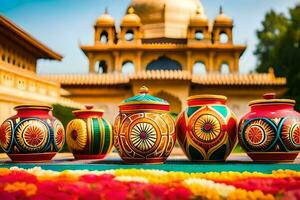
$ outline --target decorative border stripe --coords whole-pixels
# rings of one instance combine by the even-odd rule
[[[93,132],[93,135],[92,133],[93,140],[91,144],[92,144],[93,148],[92,153],[94,154],[98,154],[100,150],[100,138],[101,134],[99,122],[97,118],[92,118],[93,130],[92,128]]]
[[[104,145],[102,151],[102,153],[107,153],[110,149],[112,141],[112,133],[111,135],[112,130],[111,126],[105,119],[101,119],[103,123],[104,129],[105,129],[104,132]]]

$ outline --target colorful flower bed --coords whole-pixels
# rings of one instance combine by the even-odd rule
[[[71,199],[116,199],[120,200],[127,199],[210,199],[257,199],[261,200],[276,199],[287,199],[289,200],[300,199],[300,172],[285,170],[274,171],[272,174],[254,173],[245,172],[243,173],[236,172],[206,173],[194,173],[170,172],[155,170],[139,170],[133,169],[129,170],[125,169],[102,171],[92,171],[82,170],[74,171],[70,170],[59,172],[47,170],[43,170],[38,167],[26,170],[15,167],[10,169],[0,168],[0,199],[62,199],[66,200]]]

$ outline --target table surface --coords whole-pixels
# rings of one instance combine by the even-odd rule
[[[183,155],[179,153],[178,154],[174,153],[170,156],[164,164],[124,164],[116,153],[111,153],[108,157],[103,160],[74,160],[72,154],[68,153],[60,153],[56,155],[52,161],[45,163],[17,163],[11,162],[9,158],[4,154],[0,154],[0,167],[9,168],[15,166],[23,168],[30,168],[38,166],[44,169],[48,169],[57,171],[68,170],[81,170],[85,169],[92,170],[98,170],[121,169],[119,168],[127,169],[131,168],[140,169],[156,169],[168,171],[198,172],[207,172],[236,171],[240,172],[247,171],[252,172],[256,171],[266,173],[270,173],[274,170],[285,169],[300,171],[300,155],[294,162],[288,163],[254,163],[247,155],[242,153],[236,154],[235,153],[231,154],[225,162],[191,162]]]

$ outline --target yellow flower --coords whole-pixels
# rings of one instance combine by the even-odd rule
[[[122,182],[137,182],[148,183],[148,179],[142,177],[136,176],[118,176],[114,179]]]
[[[185,179],[184,183],[186,187],[190,188],[191,184],[193,186],[191,187],[196,187],[197,184],[199,188],[215,189],[213,190],[217,191],[218,195],[222,197],[223,198],[227,198],[228,195],[235,190],[237,189],[233,186],[220,183],[216,183],[213,181],[205,179],[195,178]],[[192,188],[191,191],[193,191]]]
[[[275,200],[275,197],[270,194],[265,194],[261,191],[255,190],[257,191],[248,191],[241,189],[236,189],[236,190],[230,193],[227,199],[230,200],[246,200],[244,199],[251,200]]]
[[[191,184],[189,184],[188,187],[191,191],[192,192],[195,199],[210,200],[217,200],[221,199],[221,198],[218,193],[217,190],[211,188],[200,186],[198,185],[200,184],[193,183]]]
[[[15,183],[11,183],[5,184],[4,189],[4,191],[11,192],[23,191],[26,195],[28,197],[33,195],[36,194],[37,190],[37,189],[36,185],[29,183],[29,184],[25,182],[13,182]]]

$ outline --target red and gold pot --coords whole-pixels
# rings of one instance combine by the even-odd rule
[[[73,154],[76,159],[102,159],[110,152],[113,145],[112,127],[110,123],[102,117],[105,110],[95,109],[91,106],[86,106],[86,109],[73,111],[75,118],[68,123],[66,131],[66,141],[69,149]]]
[[[2,148],[13,161],[20,162],[38,162],[51,160],[56,154],[63,147],[65,139],[65,135],[64,128],[60,121],[51,115],[52,107],[47,105],[21,105],[14,108],[17,112],[16,115],[9,118],[3,122],[0,128],[0,143]]]
[[[226,159],[237,144],[237,119],[233,113],[226,105],[227,98],[225,96],[217,95],[197,95],[187,98],[188,107],[178,117],[176,122],[177,138],[184,152],[189,159],[193,161],[224,161]]]
[[[274,93],[270,93],[263,95],[264,99],[251,101],[249,104],[251,111],[241,118],[239,125],[239,140],[240,144],[252,160],[257,161],[277,162],[284,161],[293,161],[297,156],[300,149],[300,114],[294,110],[295,101],[290,99],[276,99]]]
[[[141,86],[139,94],[124,101],[123,101],[119,107],[119,114],[116,118],[114,128],[114,145],[118,151],[121,158],[127,163],[163,163],[170,154],[174,146],[176,138],[174,121],[169,113],[170,106],[168,102],[164,100],[148,94],[148,88]]]

